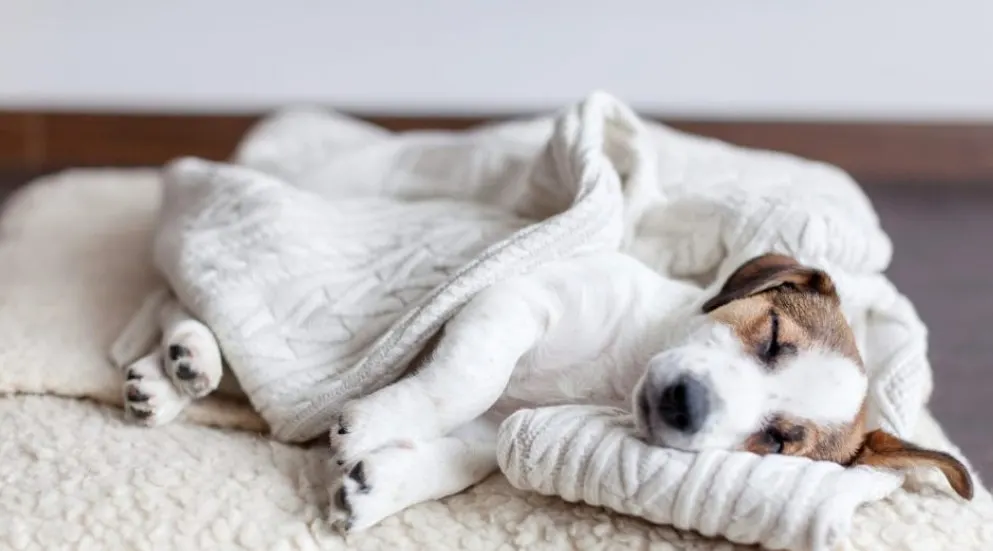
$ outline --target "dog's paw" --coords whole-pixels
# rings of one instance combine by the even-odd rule
[[[192,398],[199,398],[205,396],[215,390],[219,384],[222,374],[222,364],[217,346],[212,337],[195,331],[174,334],[165,344],[166,369],[176,388],[181,392]]]
[[[159,354],[153,354],[130,365],[125,371],[125,381],[123,387],[125,416],[130,420],[144,426],[158,426],[172,421],[189,403],[189,398],[179,393],[173,385],[172,381],[164,374]]]
[[[343,532],[352,533],[367,529],[387,518],[414,504],[417,500],[408,499],[409,482],[419,474],[407,471],[409,466],[404,454],[413,454],[413,451],[400,448],[389,448],[381,450],[345,467],[339,469],[339,473],[331,487],[331,509],[329,518],[333,526]]]
[[[397,429],[408,420],[398,418],[390,412],[380,410],[368,400],[358,400],[346,404],[329,434],[332,458],[338,466],[353,464],[360,458],[386,447],[412,448],[412,440],[399,437]]]

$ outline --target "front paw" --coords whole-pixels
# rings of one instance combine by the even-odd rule
[[[331,509],[329,519],[332,525],[344,533],[354,533],[371,527],[411,505],[404,497],[409,488],[404,478],[418,475],[407,471],[408,455],[414,453],[410,450],[399,448],[387,448],[340,469],[335,481],[331,488]]]
[[[410,439],[399,437],[396,430],[405,420],[395,418],[389,411],[380,411],[360,401],[352,401],[343,408],[329,434],[332,457],[338,466],[352,465],[362,457],[386,447],[410,448],[414,445]]]

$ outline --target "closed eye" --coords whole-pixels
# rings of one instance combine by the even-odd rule
[[[784,429],[777,426],[768,426],[763,432],[763,438],[770,453],[779,454],[783,453],[787,444],[796,443],[800,442],[804,439],[806,431],[802,426],[795,426]]]
[[[769,447],[770,453],[777,454],[781,454],[784,450],[786,439],[783,433],[775,429],[767,429],[764,434],[764,437]]]
[[[761,359],[765,362],[770,364],[775,362],[775,360],[785,353],[791,353],[795,351],[795,347],[788,343],[783,343],[780,338],[780,316],[774,309],[769,314],[770,324],[770,338],[762,346],[759,352]]]

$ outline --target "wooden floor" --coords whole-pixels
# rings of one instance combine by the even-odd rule
[[[916,185],[904,184],[865,186],[895,244],[895,256],[889,275],[898,287],[912,299],[930,330],[930,355],[935,374],[936,388],[932,401],[933,411],[956,443],[962,448],[985,479],[993,479],[993,340],[987,332],[993,325],[993,257],[990,253],[993,236],[993,186]],[[11,190],[39,174],[29,171],[8,171],[0,172],[0,202]]]

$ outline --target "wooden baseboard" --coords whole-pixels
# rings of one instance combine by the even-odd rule
[[[752,147],[784,151],[836,164],[865,182],[938,183],[993,183],[993,124],[981,124],[789,122],[718,122],[662,120],[682,130]],[[27,169],[49,169],[70,166],[157,165],[182,154],[220,160],[227,158],[257,116],[197,115],[97,114],[0,111],[0,168]],[[420,129],[463,129],[494,120],[490,117],[361,117],[393,131]]]

